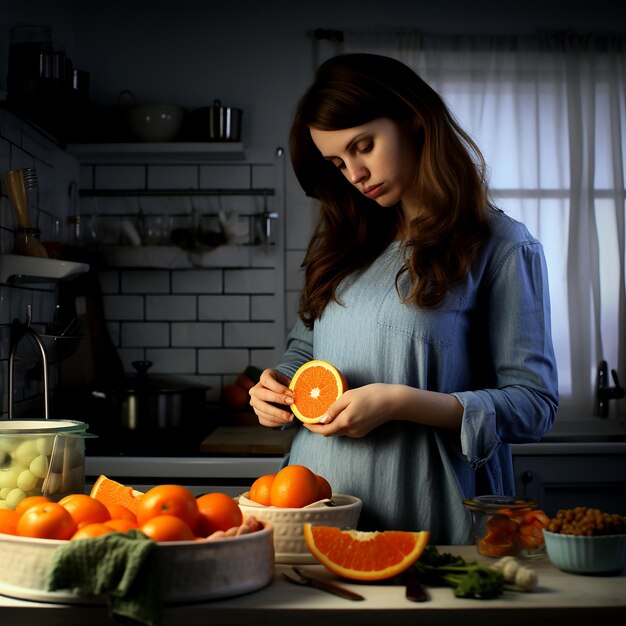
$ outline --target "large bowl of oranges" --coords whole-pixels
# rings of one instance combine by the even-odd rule
[[[251,515],[260,521],[271,524],[273,531],[275,562],[295,564],[318,563],[306,545],[303,532],[303,524],[308,523],[315,525],[333,526],[345,529],[356,528],[362,508],[362,500],[355,496],[333,493],[332,488],[325,478],[300,465],[288,465],[275,474],[269,474],[259,477],[252,485],[249,491],[242,494],[236,499],[244,516]]]
[[[210,600],[251,592],[269,584],[274,576],[274,550],[272,525],[243,514],[237,503],[226,493],[212,492],[196,496],[184,486],[167,484],[155,486],[144,494],[101,475],[89,495],[82,493],[69,494],[57,502],[40,495],[24,497],[14,509],[0,509],[0,594],[29,600],[68,603],[106,603],[132,589],[161,586],[160,601],[167,603]],[[87,585],[93,580],[98,581],[95,589]],[[80,573],[80,582],[76,581],[76,572]]]

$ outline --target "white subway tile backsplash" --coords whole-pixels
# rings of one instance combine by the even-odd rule
[[[98,278],[102,292],[108,294],[117,294],[120,290],[120,272],[116,270],[102,270],[98,272]]]
[[[285,275],[286,289],[291,290],[298,290],[302,288],[304,277],[304,273],[301,266],[305,254],[305,250],[288,250],[285,255]]]
[[[170,345],[170,331],[169,324],[164,322],[160,323],[140,322],[125,322],[121,324],[121,346],[126,347],[166,347]]]
[[[268,164],[252,165],[252,187],[256,189],[272,189],[276,186],[275,173],[275,169],[274,165]]]
[[[222,293],[222,279],[223,275],[221,269],[192,269],[190,270],[177,270],[172,272],[172,293],[176,294],[179,293],[202,294],[207,293]]]
[[[22,131],[21,146],[24,151],[36,157],[39,161],[52,165],[55,161],[55,156],[58,152],[58,148],[51,140],[46,138],[34,129],[25,126]]]
[[[201,320],[218,320],[222,321],[233,320],[250,320],[250,297],[246,295],[211,295],[211,296],[198,296],[198,318]]]
[[[276,289],[275,272],[273,269],[228,269],[224,271],[224,293],[262,293],[269,294],[274,293]]]
[[[22,124],[16,123],[16,119],[12,114],[7,112],[3,109],[0,109],[0,135],[3,140],[17,144],[21,141],[21,132]]]
[[[170,275],[168,270],[125,270],[121,276],[121,289],[122,293],[138,293],[145,294],[164,293],[169,294],[170,290]]]
[[[222,325],[218,323],[210,323],[189,322],[185,323],[172,323],[171,328],[171,342],[173,347],[220,347],[222,344]]]
[[[252,349],[250,352],[250,363],[262,370],[275,367],[283,350],[282,346],[280,346],[278,351],[271,349]]]
[[[230,165],[209,165],[200,167],[200,189],[250,189],[250,168],[246,165]]]
[[[103,300],[104,312],[106,320],[144,320],[144,298],[140,295],[104,295]]]
[[[89,190],[94,188],[94,180],[95,170],[94,166],[90,165],[81,165],[79,169],[79,179],[78,183],[81,190],[82,189]]]
[[[272,321],[276,318],[275,303],[275,296],[271,295],[253,295],[251,298],[251,320],[265,320]]]
[[[197,189],[198,185],[198,168],[194,165],[149,165],[148,169],[147,184],[149,189]]]
[[[299,300],[300,296],[300,291],[287,291],[285,294],[285,314],[286,318],[285,323],[286,327],[286,331],[289,331],[294,325],[298,317]]]
[[[251,322],[252,323],[238,322],[229,322],[224,324],[224,345],[227,347],[272,347],[275,343],[276,330],[273,323]]]
[[[144,165],[119,165],[99,165],[95,171],[95,188],[105,190],[109,189],[122,190],[128,190],[145,189],[146,183],[146,173]]]
[[[138,225],[138,216],[144,214],[144,225],[158,217],[166,235],[174,228],[189,226],[190,212],[195,208],[202,216],[202,228],[214,230],[220,227],[217,215],[221,210],[233,216],[230,225],[234,234],[230,244],[196,256],[191,269],[133,268],[108,268],[98,273],[102,295],[107,330],[127,373],[135,373],[132,361],[152,360],[151,373],[170,374],[192,378],[209,385],[207,400],[218,402],[222,385],[253,364],[261,368],[275,365],[277,336],[274,309],[282,299],[274,295],[283,289],[284,276],[276,271],[278,246],[274,245],[285,223],[281,195],[228,194],[199,196],[137,194],[140,190],[231,189],[243,191],[276,187],[276,167],[270,163],[189,163],[173,162],[121,164],[115,161],[79,165],[71,155],[54,153],[59,150],[35,133],[26,133],[6,121],[8,114],[0,109],[0,163],[5,169],[37,166],[41,190],[37,200],[41,225],[55,219],[59,194],[66,198],[69,180],[76,180],[81,190],[111,190],[123,193],[80,198],[80,212],[86,223],[93,214],[98,216],[98,241],[118,246],[120,215]],[[46,322],[53,313],[57,292],[37,285],[18,290],[0,286],[0,323],[25,318],[25,303],[32,303],[37,322]],[[259,217],[265,208],[280,213],[278,221],[272,222],[272,237],[267,245],[248,245],[253,241],[263,241],[264,223]],[[0,196],[0,220],[3,226],[13,227],[14,213],[5,194]],[[0,345],[0,371],[5,368],[7,339],[3,335]],[[10,252],[13,240],[1,235],[2,252]]]
[[[133,361],[145,360],[145,350],[141,348],[118,348],[118,354],[122,363],[125,373],[137,374],[137,370],[132,365]]]
[[[237,374],[245,370],[248,365],[248,349],[200,349],[198,352],[198,373],[203,374]]]
[[[148,349],[145,351],[147,360],[151,361],[154,365],[150,368],[150,372],[172,374],[196,374],[197,370],[196,361],[196,351],[192,349],[177,348],[161,349]]]
[[[207,402],[216,403],[220,400],[222,385],[222,377],[218,375],[212,376],[204,376],[203,379],[209,387],[206,394]]]
[[[148,295],[146,298],[146,320],[178,321],[187,320],[191,321],[196,320],[196,297],[189,295]]]
[[[120,345],[120,336],[121,338],[120,327],[121,323],[117,322],[107,321],[106,325],[109,336],[114,346],[119,347]]]
[[[250,257],[250,265],[254,268],[275,268],[277,263],[276,257],[277,253],[276,246],[271,244],[270,245],[260,244],[262,245],[251,246]],[[276,228],[276,223],[272,221],[272,229]]]

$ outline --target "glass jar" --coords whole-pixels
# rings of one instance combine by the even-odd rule
[[[40,240],[40,230],[36,228],[17,228],[14,235],[14,239],[13,254],[24,256],[47,258],[48,256],[47,252]]]
[[[38,419],[0,420],[0,484],[2,491],[0,498],[0,508],[14,509],[26,495],[43,495],[56,501],[71,493],[84,493],[85,485],[85,439],[95,436],[87,432],[88,424],[72,420]]]
[[[545,550],[543,531],[549,520],[545,513],[539,509],[537,502],[530,498],[522,498],[513,496],[485,495],[474,498],[464,499],[463,503],[472,515],[474,539],[479,553],[484,556],[499,558],[503,556],[515,556],[525,558],[542,555]]]

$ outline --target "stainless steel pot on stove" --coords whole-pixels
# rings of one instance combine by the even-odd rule
[[[206,392],[208,387],[195,384],[173,377],[150,375],[148,371],[153,363],[149,361],[136,361],[132,363],[137,373],[126,377],[125,383],[122,387],[101,393],[111,403],[113,412],[118,415],[120,425],[126,430],[138,433],[177,428],[186,426],[186,422],[201,419],[206,410]]]

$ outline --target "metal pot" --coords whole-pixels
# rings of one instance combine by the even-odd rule
[[[205,107],[197,109],[192,113],[192,124],[194,136],[199,140],[226,142],[237,142],[241,140],[242,110],[231,107],[222,107],[220,100],[215,100],[213,107]]]
[[[125,388],[120,390],[117,395],[120,409],[120,422],[123,427],[133,431],[142,431],[182,427],[186,418],[197,418],[206,410],[206,386],[196,385],[171,377],[151,376],[147,373],[153,363],[149,361],[136,361],[131,363],[138,373],[127,378]]]
[[[206,392],[209,387],[190,383],[180,378],[148,375],[148,370],[153,364],[149,361],[136,361],[131,364],[137,370],[136,374],[127,376],[121,384],[103,391],[92,391],[91,395],[96,404],[93,409],[93,429],[99,437],[91,447],[96,454],[115,455],[180,455],[189,450],[199,450],[201,442],[209,430]]]

